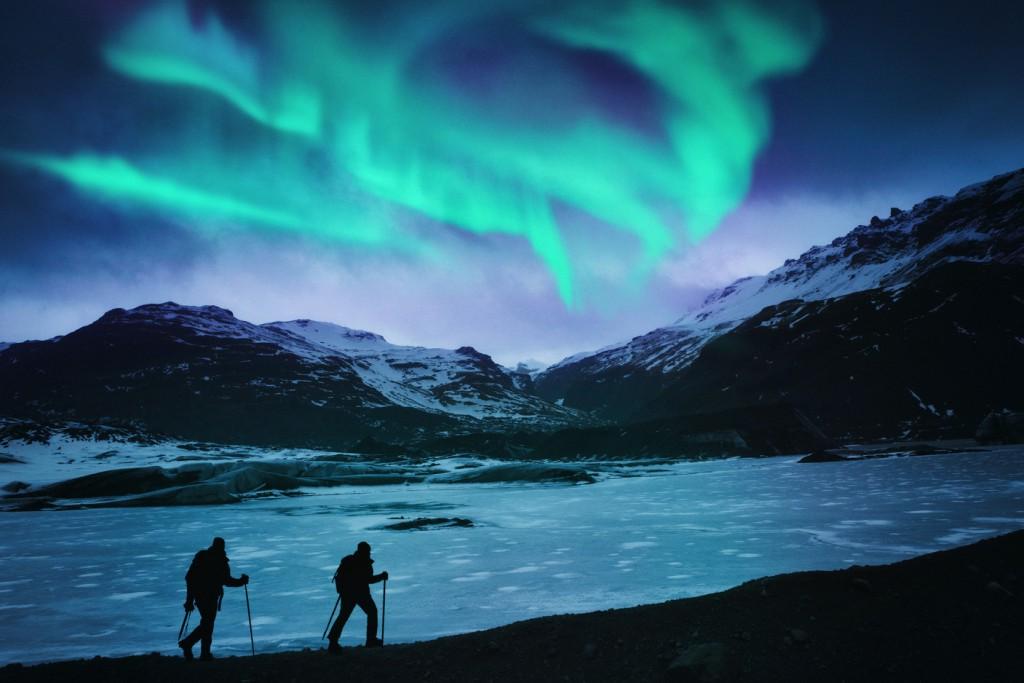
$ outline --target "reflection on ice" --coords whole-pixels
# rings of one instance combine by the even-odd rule
[[[130,601],[156,594],[151,591],[138,591],[140,592],[121,593],[108,596],[109,599],[124,602]]]

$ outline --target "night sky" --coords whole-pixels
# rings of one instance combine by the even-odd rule
[[[221,305],[252,322],[309,317],[382,333],[392,342],[453,347],[470,344],[508,364],[531,357],[548,362],[671,323],[712,288],[766,270],[879,214],[1024,165],[1024,14],[1010,2],[657,2],[437,2],[316,3],[75,1],[0,3],[0,341],[46,338],[90,322],[108,309],[161,301]]]

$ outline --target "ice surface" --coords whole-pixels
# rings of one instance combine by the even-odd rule
[[[216,535],[225,536],[234,573],[249,573],[254,632],[258,651],[316,647],[336,597],[330,579],[340,557],[364,539],[373,544],[377,570],[388,570],[387,641],[410,641],[490,627],[541,615],[629,606],[718,591],[752,578],[784,572],[889,562],[1024,527],[1024,449],[1015,446],[986,452],[799,465],[793,457],[607,468],[599,482],[590,485],[432,483],[310,490],[306,497],[253,500],[227,507],[110,509],[0,514],[0,662],[163,651],[173,655],[182,615],[183,575],[194,552]],[[249,645],[243,592],[227,588],[213,646],[219,654],[245,654]],[[473,519],[475,527],[400,532],[374,530],[397,519],[438,514]],[[342,644],[355,645],[365,622],[358,612],[346,628]]]

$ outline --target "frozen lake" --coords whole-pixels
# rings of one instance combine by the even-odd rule
[[[0,663],[160,651],[175,655],[184,594],[183,577],[193,553],[217,534],[226,537],[233,573],[248,572],[257,651],[316,647],[336,597],[330,579],[340,557],[365,539],[373,545],[377,571],[389,570],[386,641],[408,641],[485,628],[542,615],[629,606],[718,591],[757,577],[791,571],[886,563],[1024,527],[1024,448],[1003,448],[979,453],[893,458],[846,463],[796,464],[796,458],[716,461],[606,470],[597,483],[587,485],[491,484],[416,484],[309,490],[310,496],[249,501],[229,506],[104,509],[0,514]],[[215,635],[214,654],[243,654],[250,648],[243,590],[227,588]],[[399,517],[468,517],[478,526],[421,531],[383,531],[376,528]],[[360,643],[365,621],[358,609],[344,631],[343,646]],[[372,587],[379,607],[381,584]]]

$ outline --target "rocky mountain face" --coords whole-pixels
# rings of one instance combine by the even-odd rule
[[[42,420],[112,421],[178,437],[225,442],[341,448],[363,437],[407,441],[426,435],[519,425],[547,427],[576,424],[581,417],[573,410],[555,406],[517,388],[517,376],[470,347],[451,350],[396,346],[372,333],[306,320],[256,325],[235,318],[230,311],[214,306],[193,307],[169,303],[111,310],[93,323],[57,339],[14,344],[0,354],[0,414]]]
[[[353,370],[365,384],[377,390],[394,404],[426,411],[473,418],[493,418],[514,420],[522,426],[533,422],[542,426],[560,423],[573,423],[579,416],[572,410],[549,404],[532,393],[532,379],[522,368],[510,369],[497,365],[490,357],[467,345],[454,350],[393,345],[377,334],[309,320],[263,324],[264,329],[293,335],[351,360]]]
[[[649,413],[669,415],[789,402],[799,408],[828,435],[841,440],[920,437],[971,437],[987,413],[1022,404],[1020,381],[1024,374],[1024,265],[956,261],[935,267],[900,289],[876,288],[825,301],[789,301],[766,308],[728,333],[708,342],[693,363],[674,374],[674,381],[647,406]]]
[[[831,435],[896,436],[920,433],[972,433],[987,406],[1000,409],[1021,403],[1012,394],[1013,377],[1019,380],[1024,346],[1020,301],[1024,300],[1024,169],[961,190],[953,197],[933,197],[904,212],[894,208],[887,219],[876,218],[825,246],[815,247],[764,276],[742,279],[716,292],[676,323],[594,353],[574,356],[547,369],[534,380],[537,392],[543,397],[617,421],[633,421],[663,415],[719,410],[784,401],[799,408]]]

